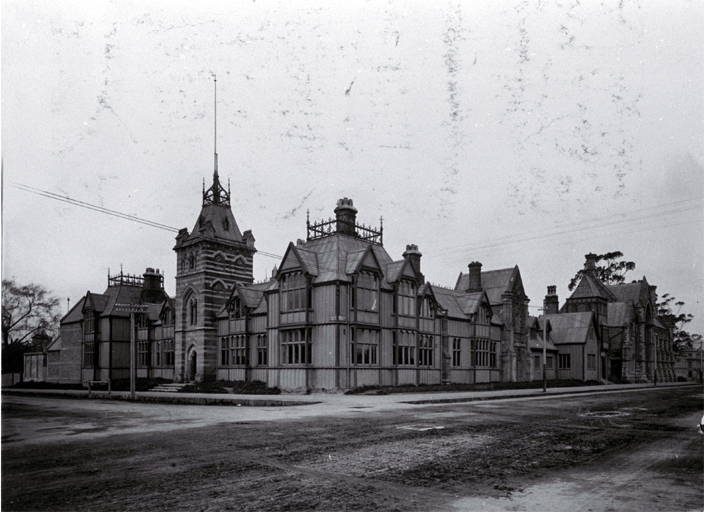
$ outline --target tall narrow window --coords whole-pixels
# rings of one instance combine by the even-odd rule
[[[413,283],[406,281],[402,281],[398,288],[398,314],[406,316],[416,316],[416,288]]]
[[[137,365],[141,367],[149,366],[149,341],[141,341],[137,343]]]
[[[242,306],[241,301],[237,296],[232,301],[230,305],[230,314],[231,318],[241,318],[243,315],[243,310]]]
[[[369,272],[361,272],[357,278],[356,292],[357,296],[356,305],[357,309],[368,311],[379,311],[379,279],[376,274]],[[354,290],[353,292],[353,302],[352,307],[355,307],[355,301]]]
[[[421,305],[420,316],[424,318],[434,318],[434,308],[430,298],[425,296],[422,300]]]
[[[248,364],[246,340],[246,336],[242,335],[230,337],[231,357],[231,363],[234,365],[244,365]]]
[[[418,357],[419,366],[433,366],[434,341],[434,337],[430,335],[421,335],[420,339]]]
[[[95,346],[93,342],[83,343],[83,367],[89,368],[94,366],[94,346]]]
[[[220,341],[221,341],[221,366],[227,366],[230,364],[229,337],[222,337]]]
[[[396,351],[396,364],[401,365],[415,365],[416,345],[416,333],[412,331],[405,331],[403,330],[398,332]]]
[[[303,310],[306,308],[306,283],[305,276],[300,272],[283,276],[281,280],[281,312],[289,312]]]
[[[268,350],[267,335],[263,334],[257,335],[257,366],[264,366],[268,365]]]
[[[163,366],[173,366],[175,361],[174,354],[174,340],[165,340],[163,343],[164,356],[163,361]]]
[[[95,329],[94,313],[94,309],[87,309],[84,313],[84,334],[93,334]]]
[[[190,325],[196,325],[197,323],[197,300],[193,297],[189,302],[189,311]]]
[[[453,338],[452,357],[452,367],[461,367],[461,338]]]

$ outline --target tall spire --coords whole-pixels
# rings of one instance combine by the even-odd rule
[[[217,142],[217,82],[216,75],[214,75],[214,175],[217,176],[218,174],[218,165]]]
[[[203,191],[203,206],[214,204],[230,207],[230,199],[229,184],[226,192],[219,182],[218,167],[217,140],[217,80],[215,75],[214,77],[214,162],[213,185],[208,189]]]

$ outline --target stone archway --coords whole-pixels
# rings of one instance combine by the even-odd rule
[[[187,380],[190,382],[195,382],[196,378],[197,368],[197,352],[193,346],[189,352],[187,368]]]

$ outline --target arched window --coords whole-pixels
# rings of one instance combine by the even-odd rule
[[[191,298],[189,302],[189,321],[190,325],[196,325],[197,323],[197,301],[195,298]]]
[[[195,269],[195,265],[196,259],[194,254],[190,254],[189,257],[188,264],[188,268],[191,270]]]

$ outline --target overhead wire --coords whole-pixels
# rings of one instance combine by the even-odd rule
[[[562,231],[514,237],[504,237],[495,239],[484,245],[473,246],[467,245],[456,248],[435,252],[434,255],[440,256],[473,250],[478,250],[531,241],[575,232],[604,227],[630,222],[648,220],[653,217],[685,212],[699,206],[695,204],[686,207],[686,203],[697,202],[701,203],[704,198],[694,198],[655,206],[624,213],[624,215],[665,208],[670,210],[663,212],[654,212],[640,217],[624,219],[612,222]],[[18,182],[14,182],[10,185],[24,191],[108,215],[164,230],[174,232],[180,232],[177,228],[132,215],[127,214],[73,198],[33,187]],[[629,233],[634,233],[678,225],[683,225],[701,221],[693,220],[660,226],[649,226],[639,230],[630,230]],[[263,251],[257,251],[257,254],[277,260],[282,260],[283,256]],[[319,266],[320,269],[335,272],[340,269]],[[595,220],[605,220],[609,217],[603,217]],[[560,229],[566,228],[569,224],[560,226]]]

